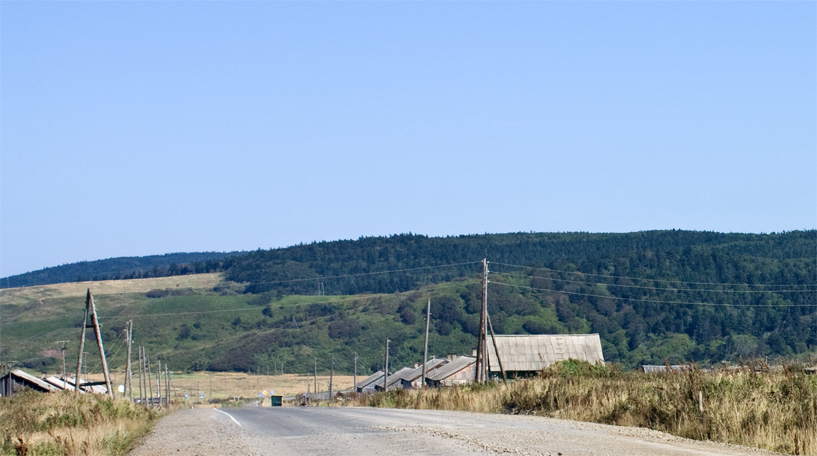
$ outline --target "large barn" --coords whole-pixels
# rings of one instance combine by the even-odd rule
[[[587,361],[593,364],[604,362],[600,339],[598,334],[583,334],[579,335],[495,335],[495,342],[500,355],[498,360],[491,338],[488,339],[489,371],[498,374],[500,370],[500,361],[506,373],[510,376],[525,376],[537,373],[554,363],[570,359]]]

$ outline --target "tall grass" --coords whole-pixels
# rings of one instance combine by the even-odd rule
[[[712,440],[744,445],[792,454],[817,455],[817,378],[792,368],[777,372],[757,373],[753,370],[703,372],[697,369],[678,373],[646,374],[635,372],[623,372],[616,368],[592,366],[571,361],[557,365],[535,378],[516,381],[508,385],[494,383],[489,386],[397,391],[370,396],[365,405],[405,408],[460,410],[495,413],[530,414],[617,425],[645,427],[699,440]],[[699,411],[699,391],[702,398],[703,411]]]
[[[0,398],[0,455],[124,455],[136,438],[147,433],[159,412],[143,408],[123,399],[111,399],[101,395],[86,394],[75,397],[74,392],[44,393],[27,392],[8,398]]]

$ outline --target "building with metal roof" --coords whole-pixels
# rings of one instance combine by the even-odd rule
[[[526,375],[539,372],[556,362],[572,359],[586,361],[592,364],[604,363],[602,348],[598,334],[583,334],[579,335],[496,335],[494,340],[500,355],[498,360],[492,341],[488,340],[488,363],[489,371],[493,373],[500,372],[500,361],[506,373],[513,375],[521,374]]]
[[[0,379],[0,396],[9,397],[19,393],[25,389],[29,389],[41,392],[55,392],[61,390],[45,381],[18,369],[15,369],[10,371]]]
[[[434,370],[431,374],[427,376],[427,385],[432,387],[451,386],[465,384],[473,382],[476,374],[475,370],[476,358],[472,356],[461,356],[454,359]]]
[[[408,367],[403,367],[403,368],[389,375],[387,381],[386,389],[393,389],[399,387],[404,375],[415,369]],[[377,391],[383,391],[383,381],[381,381],[377,383],[376,382],[375,387]]]
[[[683,372],[688,371],[693,369],[692,365],[685,365],[641,365],[641,371],[645,373],[656,373],[679,372]]]
[[[420,387],[422,382],[423,366],[418,364],[412,371],[406,373],[401,376],[401,386],[405,389]],[[436,369],[446,364],[448,361],[444,359],[433,358],[425,363],[426,373],[426,378]]]
[[[371,393],[375,391],[375,387],[378,380],[382,386],[383,381],[384,373],[383,371],[378,371],[365,379],[359,382],[355,386],[355,391],[359,393]]]

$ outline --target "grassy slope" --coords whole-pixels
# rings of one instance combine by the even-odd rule
[[[153,359],[160,356],[173,370],[202,369],[274,371],[283,363],[286,372],[312,373],[317,358],[319,374],[329,374],[330,357],[334,357],[336,372],[352,373],[354,352],[359,354],[358,373],[365,375],[379,368],[382,361],[382,346],[386,338],[391,338],[393,363],[412,364],[422,351],[422,312],[426,298],[456,292],[468,282],[431,287],[422,291],[392,295],[322,296],[266,296],[259,302],[257,296],[213,291],[214,287],[225,285],[217,273],[163,278],[41,286],[0,291],[2,322],[2,358],[28,362],[30,371],[62,372],[62,364],[58,341],[67,340],[66,363],[69,373],[76,369],[79,328],[83,315],[85,290],[90,287],[93,292],[103,330],[103,339],[112,370],[121,372],[125,366],[126,348],[123,331],[128,320],[134,320],[134,343],[144,346]],[[432,354],[470,353],[473,338],[456,327],[448,337],[430,341]],[[93,339],[86,348],[89,372],[99,372],[99,358],[94,355]],[[149,299],[144,293],[158,289],[167,289],[184,295]],[[405,324],[397,311],[402,302],[419,323]]]

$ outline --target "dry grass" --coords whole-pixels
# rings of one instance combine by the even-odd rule
[[[198,373],[177,375],[172,378],[174,397],[183,399],[185,392],[189,397],[191,402],[201,401],[202,402],[217,401],[239,396],[245,399],[258,399],[258,392],[274,390],[275,395],[294,396],[307,392],[308,386],[315,385],[313,376],[292,374],[278,375],[249,375],[245,373],[226,372],[222,373],[212,373],[200,372]],[[346,375],[334,375],[333,380],[333,390],[338,391],[352,387],[354,377]],[[317,380],[319,389],[326,391],[330,376],[318,375]],[[200,390],[205,394],[205,400],[199,400],[197,396]]]
[[[156,410],[148,410],[121,399],[112,400],[103,396],[87,394],[76,397],[70,392],[42,394],[29,391],[9,398],[0,398],[0,455],[125,455],[135,439],[147,433],[158,414]]]
[[[17,305],[46,299],[67,298],[80,298],[84,300],[86,292],[89,287],[95,296],[134,293],[145,293],[154,289],[181,288],[204,289],[211,289],[219,284],[223,278],[222,274],[218,273],[187,275],[156,278],[77,282],[5,289],[0,290],[0,297],[4,303]]]
[[[495,413],[532,414],[617,425],[646,427],[693,439],[718,441],[744,445],[792,454],[817,455],[817,378],[792,369],[779,372],[756,373],[749,370],[704,372],[698,370],[672,374],[621,373],[613,369],[595,369],[588,366],[578,371],[557,367],[536,378],[517,381],[508,385],[494,384],[487,387],[472,386],[468,387],[401,391],[379,394],[362,400],[358,404],[407,408],[464,410]],[[703,396],[703,413],[698,410],[698,392]]]

